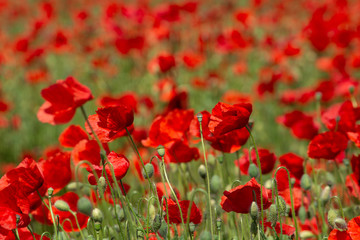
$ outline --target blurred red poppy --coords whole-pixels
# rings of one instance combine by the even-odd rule
[[[340,231],[336,229],[333,229],[330,233],[328,239],[329,240],[355,240],[360,239],[360,217],[358,216],[349,221],[347,224],[347,229],[344,231]]]
[[[295,177],[296,179],[300,180],[304,172],[304,167],[303,165],[304,159],[297,155],[293,153],[288,153],[279,157],[279,159],[281,166],[285,166],[289,171],[291,175]]]
[[[355,130],[356,122],[356,115],[352,104],[350,101],[346,101],[343,103],[335,104],[328,109],[322,114],[321,119],[328,129],[332,131],[340,131],[344,133],[348,132],[352,132]],[[339,120],[337,123],[337,118],[339,118]]]
[[[111,106],[98,109],[96,112],[98,116],[99,120],[97,124],[98,126],[102,128],[110,131],[109,136],[110,137],[115,136],[118,132],[122,131],[126,128],[130,127],[133,123],[134,119],[134,114],[133,110],[129,107],[125,105],[120,105],[118,106]]]
[[[256,202],[260,208],[261,204],[260,189],[260,184],[253,178],[244,185],[240,185],[233,189],[229,191],[224,191],[224,196],[222,196],[220,204],[224,211],[228,212],[245,213],[249,213],[251,205],[254,200],[253,192],[255,192],[256,198]],[[262,187],[263,204],[263,208],[266,209],[270,207],[271,203],[269,200],[268,190],[264,187]]]
[[[269,150],[261,148],[258,148],[258,152],[261,165],[262,173],[265,174],[270,173],[273,169],[275,165],[276,161],[276,157],[275,154],[270,152]],[[248,174],[248,169],[250,164],[249,157],[249,150],[245,149],[243,150],[244,154],[239,160],[235,160],[234,162],[236,166],[238,166],[243,174]],[[251,162],[257,165],[256,153],[254,149],[251,152]]]
[[[195,147],[191,148],[188,144],[183,141],[179,140],[177,140],[173,142],[169,144],[168,144],[165,150],[165,155],[164,157],[166,162],[179,163],[184,163],[199,159],[200,155],[199,150]]]
[[[40,108],[37,114],[38,120],[45,123],[49,123],[53,125],[58,124],[63,124],[69,122],[73,117],[77,108],[93,98],[93,97],[89,89],[85,86],[79,83],[74,77],[69,77],[64,80],[60,80],[56,83],[42,90],[41,93],[42,96],[46,101]]]
[[[348,140],[342,133],[338,132],[325,132],[318,135],[313,139],[311,141],[308,147],[308,155],[310,158],[321,159],[321,158],[326,159],[334,159],[336,156],[347,148]]]
[[[163,204],[163,210],[166,214],[166,206],[167,204],[169,215],[164,216],[165,221],[167,222],[167,218],[169,217],[169,222],[172,223],[177,224],[181,224],[181,218],[179,209],[177,203],[171,199],[167,199]],[[197,224],[201,223],[202,218],[202,214],[194,202],[191,207],[189,221],[195,224]],[[181,208],[181,212],[184,222],[186,222],[187,221],[189,205],[190,205],[190,201],[188,200],[179,200],[180,208]]]
[[[59,137],[59,141],[62,146],[71,148],[76,146],[81,140],[88,139],[88,137],[86,133],[80,126],[75,125],[71,125],[65,129],[60,135]]]

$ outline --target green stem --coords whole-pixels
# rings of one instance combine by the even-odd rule
[[[54,228],[55,240],[59,239],[58,238],[58,234],[56,224],[55,218],[52,208],[51,200],[51,196],[48,196],[49,204],[49,209],[53,223]]]
[[[262,179],[262,171],[261,164],[258,151],[257,148],[255,140],[251,132],[250,128],[246,125],[246,129],[247,129],[250,135],[251,140],[255,150],[256,154],[257,164],[259,169],[259,173],[260,189],[260,202],[261,204],[260,209],[261,209],[262,231],[264,231],[264,218],[263,201],[263,197],[262,190],[263,186]]]
[[[344,220],[345,220],[345,218],[343,210],[341,201],[339,197],[337,196],[333,196],[330,198],[330,202],[332,202],[332,200],[336,199],[338,201],[341,215]]]
[[[204,157],[205,166],[206,170],[207,190],[208,194],[208,208],[209,212],[210,226],[211,236],[214,236],[213,223],[212,216],[211,199],[210,182],[208,165],[207,160],[205,148],[203,133],[202,125],[202,121],[199,121],[200,131],[201,140],[203,153]]]
[[[76,223],[77,226],[79,230],[81,236],[83,240],[85,240],[85,238],[82,231],[77,218],[76,214],[77,213],[71,210],[69,210],[72,215],[74,216]]]
[[[274,176],[275,180],[278,170],[282,169],[286,170],[286,171],[288,175],[289,186],[290,196],[291,203],[292,215],[293,221],[295,228],[295,239],[298,239],[299,234],[298,233],[297,221],[296,216],[294,204],[292,189],[291,182],[290,173],[288,169],[286,167],[282,166],[278,168],[277,169]],[[276,184],[276,192],[278,191],[277,186]],[[278,193],[277,195],[277,202],[278,200]]]

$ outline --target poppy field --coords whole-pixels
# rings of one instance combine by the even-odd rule
[[[0,0],[0,240],[120,240],[124,239],[277,240],[360,240],[360,14],[360,2],[356,0],[299,0],[295,1],[267,0],[178,0],[174,1],[144,0],[125,1],[53,0]]]

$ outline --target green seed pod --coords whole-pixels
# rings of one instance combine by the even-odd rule
[[[345,220],[339,217],[335,219],[334,224],[336,229],[340,231],[346,231],[347,229],[347,224]]]
[[[215,165],[216,161],[216,159],[214,155],[210,154],[207,156],[207,160],[210,165]]]
[[[109,207],[109,211],[111,211],[112,217],[116,219],[117,216],[119,220],[119,221],[123,221],[125,216],[124,215],[124,211],[119,204],[116,204],[115,207]]]
[[[66,188],[69,192],[70,191],[74,192],[78,190],[76,189],[81,189],[83,186],[84,185],[80,182],[73,182],[69,183],[66,187]]]
[[[145,179],[147,179],[152,177],[154,173],[154,168],[152,164],[151,163],[147,163],[144,167],[143,171],[142,169],[142,174]],[[147,178],[146,174],[147,172],[148,177],[149,178]],[[145,171],[146,170],[146,173]]]
[[[52,195],[54,191],[55,190],[51,187],[49,188],[48,188],[47,192],[49,197],[52,197]]]
[[[278,212],[275,204],[272,204],[269,209],[268,215],[268,219],[273,227],[277,226],[276,225],[276,223],[278,219]]]
[[[300,239],[308,239],[317,237],[310,231],[306,230],[302,231],[301,231],[299,235],[300,237]]]
[[[251,235],[252,233],[255,237],[257,235],[258,229],[258,225],[256,221],[252,221],[250,229]]]
[[[103,220],[103,215],[100,209],[96,208],[95,207],[92,211],[91,218],[92,216],[92,219],[96,222],[100,222],[100,224]]]
[[[320,197],[321,202],[324,204],[330,200],[331,194],[331,188],[329,186],[325,186],[325,187],[322,191]]]
[[[165,153],[165,149],[164,146],[160,145],[157,147],[157,153],[158,153],[160,157],[164,157]]]
[[[189,225],[189,230],[192,235],[195,231],[196,227],[196,225],[192,222],[190,222]]]
[[[331,228],[335,228],[335,221],[338,217],[339,216],[337,211],[331,208],[328,212],[327,217],[328,222],[331,227]]]
[[[212,193],[216,193],[220,190],[221,186],[221,180],[219,176],[218,175],[214,175],[211,179],[210,184],[210,188]]]
[[[264,186],[266,189],[270,189],[271,191],[272,187],[272,180],[271,179],[267,179],[269,180],[265,181]]]
[[[101,222],[95,222],[94,224],[94,228],[96,232],[99,232],[101,229]]]
[[[306,191],[311,189],[312,183],[311,177],[307,174],[305,172],[301,178],[300,184],[302,189]]]
[[[279,215],[281,216],[285,216],[287,212],[287,206],[286,202],[283,198],[282,196],[277,196],[279,197],[274,199],[278,200],[277,199],[279,200],[278,204],[279,210]]]
[[[333,174],[329,173],[331,172],[326,172],[326,183],[330,188],[335,185],[336,182],[334,177]]]
[[[252,178],[256,178],[259,174],[259,170],[257,166],[253,163],[252,162],[249,166],[248,171],[250,177]]]
[[[200,240],[211,240],[212,238],[211,233],[205,230],[206,231],[203,231],[200,235]]]
[[[259,208],[256,202],[254,201],[253,201],[250,208],[250,214],[251,218],[255,221],[257,221],[257,220],[259,216]]]
[[[89,199],[85,197],[81,197],[81,199],[80,197],[77,203],[77,208],[79,212],[84,214],[88,216],[91,216],[92,210],[93,208],[91,203]]]
[[[220,164],[223,164],[224,160],[225,159],[221,156],[220,155],[217,159]]]
[[[198,169],[198,174],[199,174],[201,178],[205,179],[207,174],[206,172],[206,168],[205,165],[201,164]]]
[[[158,214],[156,214],[154,220],[153,218],[152,229],[154,233],[158,232],[158,231],[161,227],[162,219],[161,221],[161,216]]]
[[[220,231],[222,226],[222,220],[219,218],[217,218],[216,221],[216,226],[218,231]]]
[[[66,202],[62,200],[57,200],[54,205],[58,210],[67,212],[71,209],[70,208],[67,202]]]
[[[106,188],[106,181],[105,177],[101,176],[98,181],[97,184],[97,189],[99,197],[102,198],[104,195]]]
[[[161,226],[159,230],[158,231],[159,235],[164,238],[166,238],[168,230],[168,228],[167,224],[163,219],[161,225]]]
[[[202,113],[198,113],[197,116],[198,121],[201,123],[203,119],[203,117]]]
[[[302,204],[298,211],[298,215],[301,222],[304,223],[306,221],[307,217],[307,213],[305,208]]]

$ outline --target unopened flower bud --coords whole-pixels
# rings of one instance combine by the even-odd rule
[[[78,190],[77,189],[84,187],[82,186],[84,185],[80,182],[73,182],[69,183],[66,187],[66,188],[69,192],[70,191],[74,192]]]
[[[221,156],[220,155],[217,159],[220,164],[222,164],[224,160],[225,159]]]
[[[47,192],[49,197],[52,197],[52,195],[54,191],[55,190],[51,187],[49,188],[48,188]]]
[[[198,121],[201,123],[203,119],[203,117],[202,113],[198,113],[197,116]]]
[[[205,165],[201,164],[198,169],[198,172],[201,178],[205,179],[207,174],[206,172],[206,168]]]
[[[221,186],[221,180],[219,176],[218,175],[214,175],[211,179],[210,184],[210,188],[212,193],[216,193],[220,190]]]
[[[283,197],[279,196],[277,196],[279,197],[275,199],[277,200],[277,199],[279,200],[278,204],[279,210],[278,208],[280,216],[285,216],[287,212],[287,207],[286,202]]]
[[[70,208],[67,202],[66,202],[62,200],[57,200],[54,205],[58,210],[67,212],[68,210],[69,212]]]
[[[309,175],[305,173],[301,178],[300,184],[302,189],[305,190],[310,190],[312,185],[312,181],[310,176]]]
[[[354,85],[351,85],[349,88],[349,93],[352,94],[353,94],[355,89]]]
[[[160,229],[162,220],[160,215],[158,214],[156,214],[152,224],[152,229],[155,234],[159,229]]]
[[[300,239],[311,239],[315,237],[316,237],[312,232],[308,230],[303,230],[305,231],[301,231],[299,235],[300,237]]]
[[[331,190],[329,186],[325,186],[325,187],[322,191],[320,197],[321,202],[324,204],[328,201],[329,201],[329,200],[331,196]]]
[[[328,212],[327,217],[328,222],[331,227],[331,228],[335,228],[335,221],[338,217],[339,216],[337,211],[331,208],[330,209]]]
[[[306,209],[302,204],[298,211],[298,215],[301,222],[304,223],[306,221],[307,217],[307,213]]]
[[[259,174],[259,170],[257,166],[253,163],[252,162],[249,166],[248,171],[250,177],[252,178],[256,178]]]
[[[143,171],[142,169],[142,174],[145,179],[147,179],[152,177],[154,173],[154,168],[152,164],[151,163],[147,163],[144,167]],[[148,175],[148,178],[147,177]]]
[[[98,194],[101,199],[104,195],[106,188],[106,181],[105,177],[101,176],[98,180],[97,185]]]
[[[217,218],[216,221],[217,230],[220,231],[221,230],[222,222],[221,218]]]
[[[347,229],[347,224],[345,220],[341,218],[339,218],[339,217],[335,219],[334,224],[336,229],[340,231],[346,231]]]
[[[334,177],[333,174],[332,174],[329,172],[327,172],[326,175],[326,182],[329,187],[330,187],[334,186],[336,182]]]
[[[269,209],[268,219],[273,227],[277,226],[276,225],[276,223],[278,219],[278,212],[275,204],[272,204]]]
[[[210,154],[207,156],[207,160],[210,165],[215,165],[216,161],[216,159],[214,155]]]
[[[92,210],[93,208],[91,203],[89,199],[85,197],[81,197],[81,199],[80,197],[77,203],[77,208],[79,212],[84,214],[88,216],[91,216]]]
[[[256,202],[254,201],[253,201],[250,208],[250,214],[251,218],[255,221],[258,219],[259,213],[259,208]]]
[[[192,235],[195,231],[196,227],[196,225],[192,222],[190,222],[189,225],[189,230]]]
[[[96,222],[102,222],[103,218],[103,215],[100,209],[96,208],[94,208],[91,215],[92,219]]]
[[[157,147],[157,153],[158,153],[160,157],[164,157],[165,153],[165,149],[164,146],[160,145]]]
[[[94,228],[96,232],[99,232],[101,229],[101,222],[95,222],[94,224]]]

